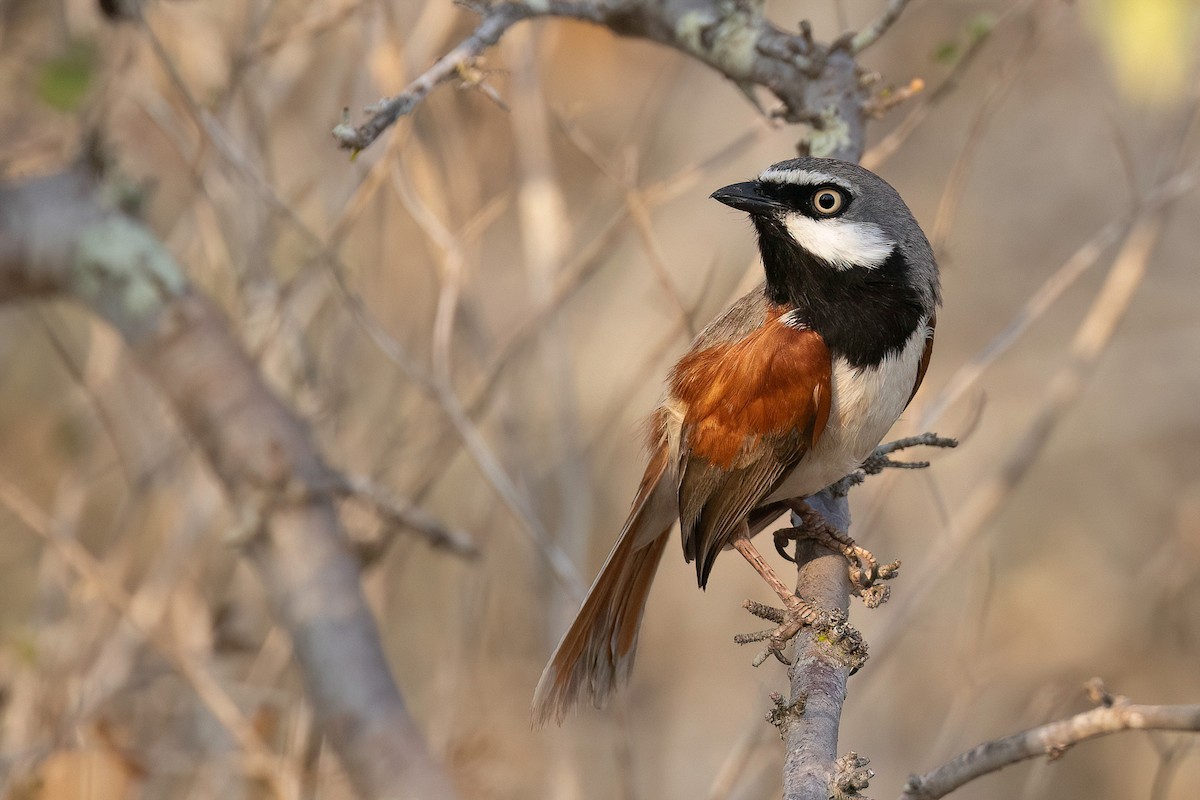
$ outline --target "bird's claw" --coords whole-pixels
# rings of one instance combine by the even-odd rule
[[[783,528],[774,531],[772,535],[775,549],[778,554],[786,560],[792,563],[797,563],[796,557],[787,551],[787,545],[793,541],[798,541],[802,534],[799,529],[793,528]]]
[[[758,667],[773,655],[782,664],[789,666],[793,663],[784,652],[787,645],[806,625],[818,625],[825,616],[813,605],[793,596],[787,604],[787,608],[777,608],[749,600],[743,602],[743,607],[753,615],[777,623],[775,627],[747,634],[739,634],[734,637],[735,643],[746,644],[757,642],[765,642],[764,649],[757,654],[752,662],[753,666]]]
[[[787,542],[807,538],[842,554],[849,562],[849,575],[854,593],[862,598],[869,607],[876,607],[887,600],[890,593],[887,588],[878,586],[879,582],[889,580],[898,573],[900,562],[896,561],[881,565],[871,551],[858,545],[851,537],[825,521],[823,517],[804,503],[798,503],[792,508],[802,521],[800,526],[776,530],[773,535],[776,550],[785,558],[794,563],[796,558],[786,551]]]

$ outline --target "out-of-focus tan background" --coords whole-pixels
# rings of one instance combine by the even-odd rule
[[[608,710],[579,713],[558,730],[530,731],[527,705],[543,663],[615,535],[640,474],[639,424],[689,335],[759,277],[749,225],[706,195],[792,154],[798,130],[768,125],[735,87],[677,53],[573,23],[518,26],[481,66],[507,112],[480,90],[446,86],[353,161],[328,136],[341,113],[395,92],[471,30],[473,15],[448,1],[271,0],[152,3],[145,27],[106,25],[86,0],[0,2],[0,174],[6,181],[57,169],[77,155],[85,130],[100,131],[120,181],[147,187],[144,215],[198,284],[219,299],[277,389],[309,420],[333,465],[374,479],[475,538],[482,557],[468,562],[380,524],[361,504],[345,504],[349,532],[376,551],[366,579],[397,679],[419,722],[467,798],[767,798],[779,795],[781,743],[762,717],[786,676],[773,662],[756,670],[730,637],[761,626],[739,609],[743,598],[771,599],[739,558],[721,558],[705,594],[672,545],[652,595],[633,681]],[[1141,703],[1200,702],[1200,203],[1192,191],[1169,209],[1131,303],[1093,308],[1119,245],[1105,245],[1045,307],[1030,305],[1076,251],[1130,213],[1157,185],[1200,161],[1194,115],[1200,6],[1184,0],[916,1],[864,61],[896,86],[921,77],[927,90],[870,128],[875,146],[929,103],[927,115],[876,169],[900,190],[937,246],[946,294],[931,371],[896,435],[931,429],[964,439],[958,451],[932,453],[932,470],[878,477],[853,493],[854,535],[881,556],[905,561],[888,606],[852,611],[874,657],[851,681],[840,747],[867,755],[877,773],[870,796],[895,797],[908,773],[927,770],[973,744],[1087,707],[1079,686],[1094,675]],[[151,629],[209,667],[270,742],[307,772],[315,798],[349,797],[330,751],[318,740],[284,640],[228,536],[238,520],[201,458],[109,331],[72,305],[0,307],[0,472],[51,516],[57,535],[75,537],[134,599],[123,618],[10,511],[0,506],[0,796],[63,797],[83,780],[95,797],[255,797],[235,745],[140,629]],[[1123,734],[986,778],[957,793],[958,798],[1190,799],[1200,795],[1200,761],[1191,738]],[[874,18],[884,2],[770,2],[767,13],[782,26],[807,17],[822,40]],[[1088,315],[1119,324],[1093,363],[1072,355],[1072,341]],[[947,405],[945,390],[1004,330],[1028,322]],[[988,515],[979,500],[1006,474],[1020,477]],[[559,548],[575,573],[556,581],[547,554]],[[455,428],[446,409],[461,402],[471,423]],[[456,400],[427,388],[448,377]]]

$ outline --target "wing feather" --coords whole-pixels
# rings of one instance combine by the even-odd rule
[[[932,354],[934,339],[934,335],[936,324],[936,316],[931,316],[928,323],[928,330],[925,347],[920,361],[918,365],[918,370],[914,384],[908,400],[909,404],[922,384],[930,362]]]
[[[764,321],[739,339],[712,343],[683,357],[672,375],[670,392],[684,410],[677,470],[681,527],[685,557],[697,562],[698,583],[705,585],[715,555],[730,542],[754,507],[766,497],[819,439],[830,414],[832,366],[828,350],[820,334],[784,323],[782,307],[767,307]]]

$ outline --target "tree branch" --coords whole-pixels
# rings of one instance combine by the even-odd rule
[[[348,497],[358,498],[370,505],[388,527],[402,527],[425,538],[432,547],[443,549],[463,558],[476,558],[480,552],[468,532],[449,527],[428,512],[365,476],[343,474],[339,476],[338,492]],[[382,543],[371,550],[383,550]]]
[[[786,705],[779,697],[770,718],[779,728],[785,743],[784,773],[784,800],[823,800],[834,796],[839,726],[849,675],[865,662],[866,648],[860,636],[847,622],[851,585],[844,555],[802,539],[797,549],[798,574],[797,593],[802,599],[827,612],[829,616],[824,624],[804,627],[796,637],[793,663],[789,669],[790,697]],[[830,524],[844,530],[849,530],[850,518],[847,497],[827,490],[805,501]],[[793,524],[800,524],[803,520],[793,517]]]
[[[411,112],[437,85],[458,78],[469,84],[480,84],[482,76],[473,63],[513,25],[523,20],[545,17],[573,19],[603,25],[618,35],[648,39],[676,49],[702,62],[738,85],[753,100],[754,87],[764,87],[783,103],[777,115],[791,123],[806,123],[812,128],[805,151],[857,161],[863,149],[863,104],[867,98],[853,54],[877,39],[900,15],[907,0],[892,0],[884,14],[857,36],[844,36],[831,46],[814,41],[806,22],[798,34],[783,32],[764,17],[759,0],[714,1],[707,0],[515,0],[477,8],[482,18],[474,33],[437,61],[401,93],[368,106],[369,119],[355,127],[348,117],[332,131],[340,147],[357,151],[364,149],[401,117]]]
[[[340,526],[332,500],[343,483],[324,463],[304,423],[275,396],[233,338],[224,317],[211,302],[191,288],[169,253],[142,225],[112,207],[90,175],[80,170],[0,188],[0,302],[63,295],[75,298],[111,323],[121,334],[141,368],[162,390],[237,505],[250,509],[254,532],[243,545],[265,586],[276,617],[291,635],[298,664],[316,714],[360,796],[453,798],[449,781],[429,753],[390,675],[375,625],[362,594],[358,568]]]
[[[852,53],[857,54],[876,42],[894,24],[908,4],[909,0],[889,0],[889,4],[881,15],[861,31],[852,37],[850,41],[850,49]]]
[[[784,800],[807,800],[827,797],[831,766],[837,757],[838,730],[850,667],[825,626],[811,626],[803,629],[797,637],[793,664],[789,671],[791,694],[788,706],[794,712],[785,716],[786,724],[780,726],[785,745],[784,778]],[[849,603],[850,586],[844,557],[823,549],[819,555],[810,551],[810,559],[799,569],[797,589],[801,598],[832,614],[835,625],[844,622]]]
[[[899,800],[937,800],[975,779],[1020,761],[1045,756],[1052,760],[1059,758],[1074,744],[1090,739],[1127,730],[1155,730],[1200,732],[1200,704],[1186,705],[1133,705],[1126,698],[1109,696],[1096,678],[1089,685],[1089,692],[1101,706],[1072,717],[1043,725],[979,745],[929,773],[910,777]]]

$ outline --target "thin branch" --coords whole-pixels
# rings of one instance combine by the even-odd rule
[[[554,156],[551,115],[543,100],[544,90],[538,56],[541,51],[538,32],[526,26],[514,32],[505,44],[512,70],[513,113],[509,120],[515,142],[517,218],[529,297],[536,304],[545,304],[555,292],[556,277],[570,258],[574,224],[562,181],[562,174]],[[561,552],[571,555],[577,564],[585,553],[591,527],[591,480],[583,454],[576,368],[569,347],[568,325],[558,316],[548,317],[534,348],[541,377],[534,395],[547,395],[544,453],[558,465],[545,488],[553,492],[555,506],[561,510],[550,539]],[[576,592],[561,593],[542,583],[537,596],[549,606],[572,606],[582,595]],[[545,635],[551,641],[558,634],[551,615]],[[529,401],[523,398],[515,400],[518,407]]]
[[[647,259],[661,288],[690,338],[694,337],[698,331],[666,264],[666,259],[656,236],[650,210],[644,192],[637,187],[636,172],[632,165],[621,171],[607,160],[599,149],[579,128],[560,119],[560,127],[569,140],[608,178],[621,189],[629,216],[637,232]]]
[[[1086,740],[1127,730],[1152,730],[1200,732],[1200,704],[1186,705],[1136,705],[1121,697],[1113,697],[1103,694],[1099,707],[1068,718],[1026,730],[1013,735],[981,744],[931,772],[910,777],[899,800],[937,800],[975,779],[1021,761],[1044,756],[1051,760],[1059,759],[1071,746]]]
[[[886,651],[898,642],[912,615],[937,584],[936,578],[960,563],[964,554],[977,538],[976,534],[993,516],[1036,461],[1067,408],[1077,400],[1089,375],[1127,311],[1157,245],[1162,223],[1160,213],[1147,213],[1130,230],[1100,291],[1072,340],[1069,360],[1050,381],[1032,421],[1005,456],[992,476],[975,487],[948,524],[950,534],[923,565],[920,580],[909,582],[905,592],[892,603],[889,626],[878,633],[874,640],[876,653]]]
[[[424,206],[399,169],[393,165],[391,175],[397,194],[421,227],[440,248],[444,275],[434,325],[433,361],[434,371],[429,388],[431,394],[451,423],[477,467],[515,517],[521,528],[550,566],[559,581],[573,598],[582,598],[586,587],[570,557],[549,534],[529,499],[510,475],[464,407],[451,383],[449,342],[452,322],[457,306],[463,257],[456,239],[437,217]]]
[[[283,47],[299,40],[310,41],[316,37],[338,26],[362,9],[365,4],[364,0],[350,0],[341,5],[330,8],[324,8],[300,20],[282,27],[283,29],[274,35],[261,37],[251,47],[248,58],[260,58],[270,56]]]
[[[924,121],[960,84],[963,77],[986,45],[996,39],[996,32],[1005,23],[1019,13],[1023,13],[1038,0],[1023,0],[1009,4],[990,27],[973,36],[947,76],[931,91],[924,92],[905,118],[864,154],[861,163],[866,168],[877,171],[881,165],[897,152],[902,145]]]
[[[827,47],[814,42],[806,28],[797,36],[778,29],[763,17],[759,3],[718,4],[705,0],[680,0],[676,2],[642,3],[619,0],[541,0],[537,2],[500,2],[481,9],[481,20],[474,33],[440,59],[399,94],[368,106],[368,119],[358,127],[350,123],[348,109],[343,122],[332,133],[340,147],[357,152],[370,145],[386,129],[415,108],[437,85],[458,78],[477,83],[474,62],[515,24],[526,19],[545,17],[572,19],[604,25],[618,35],[645,38],[673,48],[705,64],[735,83],[750,98],[753,86],[761,86],[773,92],[784,105],[778,116],[788,121],[809,123],[814,129],[814,150],[856,159],[860,153],[843,149],[850,144],[862,150],[861,113],[846,114],[837,97],[862,105],[864,90],[856,79],[846,80],[856,65],[844,46]],[[900,12],[890,8],[891,20]],[[818,134],[828,129],[827,139]],[[827,109],[837,108],[830,117]]]
[[[708,791],[707,800],[727,800],[732,797],[737,786],[745,774],[761,742],[764,729],[761,717],[756,716],[734,744],[719,768]]]
[[[389,489],[364,476],[352,475],[340,475],[340,486],[348,497],[357,498],[369,504],[382,519],[392,525],[402,527],[424,537],[432,547],[448,551],[461,557],[474,558],[479,555],[479,550],[472,537],[464,531],[447,526],[433,515]]]
[[[908,4],[910,0],[889,0],[888,5],[883,13],[866,27],[852,37],[849,46],[851,52],[856,54],[873,44],[895,23]]]
[[[317,234],[281,196],[238,144],[227,128],[196,100],[176,65],[152,27],[142,20],[143,30],[158,60],[179,94],[184,108],[192,119],[208,146],[212,146],[228,166],[242,176],[269,208],[280,215],[317,253],[316,258],[327,270],[351,315],[379,350],[402,369],[407,376],[427,392],[433,393],[433,380],[407,352],[403,346],[370,314],[362,297],[356,294],[345,278],[348,270],[336,251],[334,237],[327,241]]]
[[[614,263],[612,259],[603,259],[629,219],[629,206],[623,205],[604,222],[588,241],[573,247],[574,256],[560,271],[564,276],[556,282],[550,299],[533,306],[500,344],[484,367],[463,405],[469,419],[478,420],[496,394],[496,388],[512,360],[526,348],[554,315],[562,312],[574,296],[607,266]],[[641,190],[647,206],[653,208],[675,200],[696,184],[706,172],[737,157],[748,146],[765,136],[769,129],[762,123],[734,138],[710,155]],[[435,443],[426,478],[412,494],[415,502],[420,502],[442,476],[460,445],[452,439],[459,431],[449,423]],[[653,352],[665,351],[676,335],[673,331]],[[432,384],[419,384],[421,389],[431,391]]]
[[[496,389],[511,361],[536,339],[537,335],[555,314],[561,313],[575,295],[606,266],[614,263],[613,259],[603,259],[629,219],[627,205],[623,205],[604,222],[588,241],[573,247],[574,257],[559,271],[565,276],[556,281],[550,299],[533,306],[500,344],[484,367],[463,405],[469,419],[478,420],[496,396]],[[760,124],[739,135],[710,155],[641,190],[647,205],[653,208],[678,198],[697,183],[702,175],[721,164],[737,157],[746,147],[765,136],[769,129]],[[434,454],[430,460],[426,478],[412,494],[415,502],[420,502],[442,476],[460,445],[453,440],[458,430],[448,422],[433,447]],[[653,352],[664,352],[676,335],[673,331]],[[432,391],[432,384],[418,384],[422,390]],[[386,158],[378,163],[390,163]],[[388,147],[398,140],[393,138]]]
[[[439,84],[462,77],[463,70],[488,49],[496,44],[510,27],[520,21],[534,16],[547,15],[588,19],[583,13],[587,6],[564,3],[547,4],[545,11],[540,13],[529,6],[520,3],[504,2],[487,7],[483,12],[481,21],[474,33],[445,55],[438,59],[432,67],[409,84],[403,92],[393,97],[381,100],[365,109],[372,116],[357,128],[349,124],[346,109],[347,120],[333,129],[333,136],[342,148],[358,151],[364,149],[401,117],[408,114]]]
[[[947,178],[928,237],[935,252],[939,254],[943,251],[966,185],[967,175],[976,151],[994,114],[1014,86],[1023,69],[1031,62],[1031,56],[1038,43],[1038,29],[1035,21],[1031,21],[1018,49],[1006,62],[996,80],[992,82],[984,99],[978,108],[968,128],[966,137]]]
[[[1160,734],[1151,734],[1150,737],[1160,760],[1156,768],[1149,795],[1149,800],[1166,800],[1170,795],[1172,784],[1189,751],[1194,750],[1197,744],[1196,739],[1190,739],[1186,742],[1179,741],[1179,737],[1170,737],[1176,740],[1168,744],[1157,740],[1168,738]]]
[[[917,426],[923,428],[934,424],[948,408],[966,393],[986,372],[993,364],[1019,340],[1032,324],[1043,316],[1075,281],[1093,267],[1110,247],[1122,240],[1139,215],[1154,212],[1194,189],[1200,177],[1200,165],[1194,165],[1176,173],[1146,194],[1139,208],[1104,225],[1063,262],[1025,303],[1004,329],[948,379],[938,394],[922,411]]]

